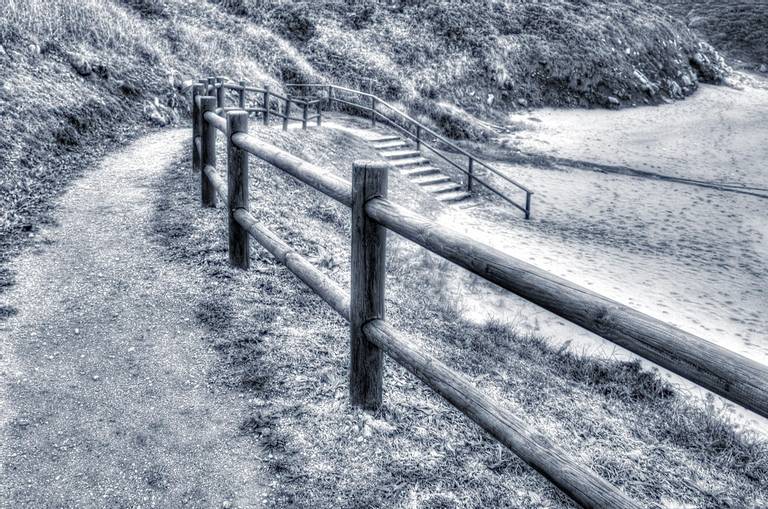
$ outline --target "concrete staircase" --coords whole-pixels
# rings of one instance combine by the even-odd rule
[[[420,154],[412,144],[393,134],[378,132],[371,130],[366,138],[382,157],[395,167],[412,182],[441,202],[463,208],[478,206],[480,202],[470,193],[465,191],[462,185],[455,182],[447,175]]]

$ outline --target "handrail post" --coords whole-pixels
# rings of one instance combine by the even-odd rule
[[[328,85],[327,90],[328,88],[328,100],[327,109],[330,110],[332,106],[332,103],[334,99],[333,94],[333,87],[332,85]]]
[[[266,85],[265,90],[263,94],[264,110],[263,123],[266,127],[269,122],[270,89],[268,85]]]
[[[308,105],[306,101],[306,99],[303,103],[302,124],[302,129],[306,130],[307,128],[308,112]]]
[[[387,197],[388,164],[379,162],[355,162],[353,166],[352,179],[351,236],[350,365],[349,376],[350,403],[354,406],[376,410],[382,403],[383,355],[379,348],[365,338],[362,328],[369,321],[384,318],[385,261],[386,253],[386,228],[371,220],[365,212],[365,204],[374,197]]]
[[[421,125],[417,124],[416,129],[416,148],[419,152],[421,149]]]
[[[246,81],[242,80],[239,83],[240,87],[238,99],[238,105],[240,109],[245,109],[246,105],[246,92],[245,88],[246,84]]]
[[[471,191],[473,186],[474,161],[474,159],[470,156],[469,155],[468,162],[468,170],[467,187],[467,191]]]
[[[290,98],[289,97],[286,101],[284,111],[283,121],[282,128],[283,132],[288,130],[288,126],[290,115],[291,110],[292,102]]]
[[[208,77],[207,80],[207,85],[206,94],[204,95],[210,96],[214,96],[215,92],[215,88],[216,78],[214,77]]]
[[[217,104],[218,108],[225,108],[225,96],[226,90],[223,85],[224,85],[223,80],[218,80],[218,87],[216,92]]]
[[[201,172],[201,205],[206,208],[211,208],[216,206],[216,193],[215,189],[209,180],[204,170],[206,166],[216,167],[216,129],[205,120],[205,114],[208,112],[215,112],[217,101],[215,97],[211,96],[204,96],[200,98],[199,120],[201,135],[200,141],[201,151],[201,159],[200,164]]]
[[[237,147],[233,142],[232,138],[236,133],[248,133],[248,113],[244,111],[232,111],[227,114],[227,155],[228,159],[227,172],[228,177],[229,241],[229,260],[231,265],[243,269],[249,269],[249,233],[237,221],[234,216],[235,211],[240,209],[249,210],[248,180],[249,176],[248,159],[248,152]]]
[[[317,114],[317,125],[319,128],[322,124],[322,112],[323,114],[322,101],[318,100],[316,104]]]
[[[371,123],[372,127],[376,127],[376,98],[373,96],[371,96]]]
[[[530,191],[526,191],[525,215],[526,220],[530,219],[531,215],[531,195],[532,193]]]
[[[193,87],[192,94],[192,105],[191,109],[193,128],[192,148],[193,152],[192,165],[193,172],[201,171],[201,154],[198,145],[202,146],[201,129],[201,121],[199,109],[198,98],[205,95],[205,85],[201,84],[197,84]]]

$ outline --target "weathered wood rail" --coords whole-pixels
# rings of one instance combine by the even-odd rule
[[[419,348],[386,322],[384,304],[386,231],[392,231],[464,268],[761,415],[768,417],[768,368],[749,359],[571,283],[427,219],[387,199],[388,164],[382,163],[355,163],[351,184],[327,171],[248,134],[248,110],[231,111],[224,107],[223,98],[205,95],[217,89],[204,82],[193,89],[193,170],[201,175],[201,205],[214,206],[218,194],[229,213],[229,260],[236,267],[248,268],[249,237],[257,241],[350,323],[350,344],[349,391],[351,404],[372,410],[382,405],[383,353],[392,358],[584,507],[636,508],[640,506],[619,489],[529,427],[502,404],[486,395],[469,380]],[[351,296],[263,225],[259,224],[248,209],[248,155],[256,156],[351,209]],[[216,171],[215,147],[217,130],[225,135],[228,157],[226,182]]]
[[[467,191],[471,191],[476,183],[524,213],[525,219],[530,219],[533,191],[482,160],[477,156],[465,150],[383,99],[371,93],[329,84],[290,84],[289,87],[313,91],[324,91],[329,107],[334,104],[342,105],[353,111],[368,113],[373,127],[380,120],[414,142],[418,151],[424,148],[466,176],[465,184]],[[509,192],[492,183],[477,171],[478,166],[514,190],[524,193],[523,200],[516,199]],[[457,155],[466,162],[466,166],[456,161],[450,154]]]

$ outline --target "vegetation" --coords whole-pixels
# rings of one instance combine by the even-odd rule
[[[761,0],[653,0],[680,19],[684,20],[689,27],[702,35],[713,45],[730,56],[744,61],[749,65],[759,69],[763,65],[768,68],[768,10],[768,2]]]
[[[344,321],[259,246],[253,245],[252,269],[246,272],[230,269],[226,253],[226,214],[199,206],[198,181],[189,174],[189,155],[168,170],[161,182],[154,225],[160,241],[167,243],[170,262],[202,269],[206,297],[197,302],[199,320],[209,330],[206,339],[220,355],[221,363],[210,376],[241,393],[251,407],[239,430],[265,446],[273,485],[267,505],[301,507],[572,507],[569,501],[550,484],[393,362],[386,362],[384,407],[377,413],[360,412],[347,405],[348,327]],[[481,324],[466,321],[445,288],[457,274],[450,264],[391,234],[388,255],[387,318],[438,358],[472,377],[485,391],[507,402],[515,414],[645,505],[664,507],[761,507],[768,504],[768,492],[763,481],[768,475],[768,449],[764,441],[733,426],[727,409],[710,399],[702,407],[674,389],[659,374],[641,369],[639,363],[587,357],[492,322]],[[251,164],[251,194],[258,218],[341,285],[348,287],[349,210],[255,158]],[[363,143],[343,133],[322,130],[282,133],[253,126],[258,136],[315,162],[347,179],[354,159],[374,156]],[[395,174],[390,181],[390,197],[429,214],[439,214],[438,204],[415,191]]]

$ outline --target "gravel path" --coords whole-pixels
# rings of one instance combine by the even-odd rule
[[[188,146],[188,128],[152,133],[104,160],[102,165],[74,184],[58,205],[57,224],[35,234],[35,245],[11,264],[18,284],[0,297],[0,309],[15,309],[16,314],[0,324],[0,507],[257,507],[262,505],[264,486],[259,449],[252,439],[238,432],[244,404],[235,392],[220,390],[208,383],[208,373],[217,366],[215,354],[203,343],[191,303],[195,301],[201,275],[162,261],[162,248],[152,237],[149,222],[152,211],[154,179]]]

